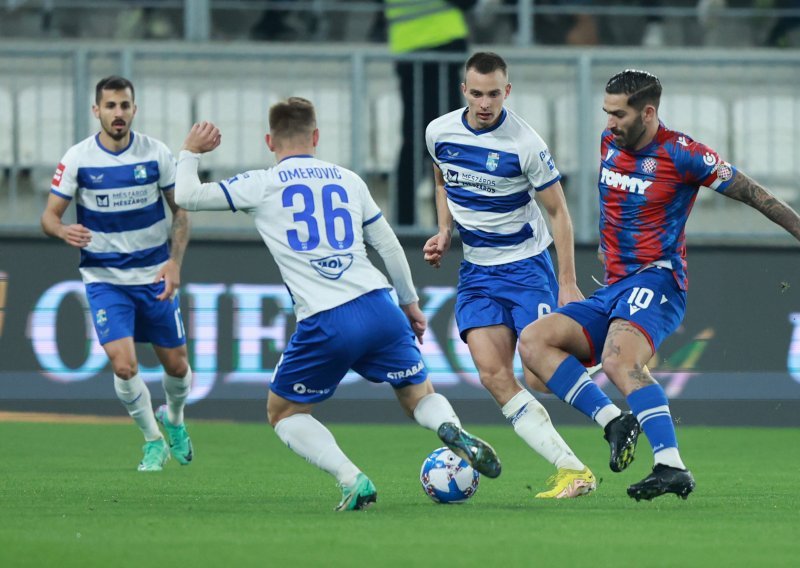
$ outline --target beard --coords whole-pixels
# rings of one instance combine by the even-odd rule
[[[637,117],[639,118],[629,127],[627,131],[616,131],[612,130],[612,132],[617,138],[616,142],[618,146],[628,150],[633,150],[646,131],[646,128],[641,117]]]
[[[119,128],[113,124],[108,127],[103,126],[103,129],[108,136],[114,140],[117,141],[124,139],[128,135],[129,131],[129,126],[126,124]]]

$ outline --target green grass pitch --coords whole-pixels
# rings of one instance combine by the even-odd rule
[[[342,448],[372,478],[378,489],[378,503],[364,512],[333,513],[340,494],[332,478],[310,466],[281,444],[267,425],[188,421],[197,458],[186,468],[171,460],[163,473],[137,473],[141,439],[133,424],[84,424],[0,423],[0,567],[176,566],[275,567],[384,566],[531,567],[800,566],[800,436],[797,429],[679,427],[683,457],[696,475],[697,489],[686,502],[668,494],[651,502],[635,502],[625,495],[627,485],[642,478],[651,466],[650,448],[642,436],[635,463],[621,475],[608,471],[606,445],[598,427],[564,427],[559,430],[580,457],[592,468],[601,484],[595,494],[575,500],[543,501],[531,498],[553,470],[523,444],[508,426],[484,426],[471,429],[494,444],[503,461],[504,471],[497,480],[482,479],[476,496],[464,505],[436,505],[423,494],[418,479],[420,464],[430,451],[441,445],[434,434],[414,425],[330,425]]]

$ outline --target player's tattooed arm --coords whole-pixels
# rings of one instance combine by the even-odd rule
[[[742,172],[738,172],[732,182],[722,193],[729,197],[747,204],[759,211],[769,219],[785,229],[798,240],[800,240],[800,215],[785,202],[771,193],[757,182]]]
[[[184,254],[188,244],[190,232],[190,220],[188,212],[177,205],[174,198],[174,191],[165,191],[164,196],[172,212],[172,221],[170,251],[170,258],[179,266],[181,266]]]

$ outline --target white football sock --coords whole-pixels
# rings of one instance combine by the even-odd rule
[[[166,373],[164,375],[162,381],[163,386],[166,397],[168,418],[171,424],[176,426],[182,424],[184,420],[184,406],[192,385],[192,372],[190,366],[185,376],[181,378],[172,376]]]
[[[435,431],[445,422],[452,422],[461,428],[461,424],[459,419],[447,398],[438,393],[432,393],[420,399],[413,412],[414,419],[422,426],[428,429]]]
[[[605,428],[608,423],[622,414],[621,409],[613,404],[609,404],[601,409],[596,413],[594,418],[595,422],[603,428]]]
[[[124,380],[114,374],[114,383],[116,394],[142,432],[146,441],[159,440],[162,436],[157,424],[152,407],[150,391],[138,373],[128,380]]]
[[[528,390],[522,390],[509,401],[502,409],[503,414],[512,424],[516,433],[533,449],[557,468],[564,468],[582,471],[585,466],[574,454],[552,425],[549,415],[546,410],[533,396]]]
[[[654,455],[654,464],[661,464],[685,470],[687,469],[679,454],[678,448],[672,447],[658,451]]]
[[[336,478],[341,486],[351,486],[360,471],[339,448],[331,432],[321,423],[309,414],[299,413],[280,420],[275,426],[275,431],[278,436],[289,448],[315,466],[327,472]]]

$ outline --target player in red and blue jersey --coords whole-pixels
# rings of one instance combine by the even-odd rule
[[[553,393],[588,415],[590,409],[600,425],[607,420],[606,437],[612,445],[612,470],[619,471],[631,463],[640,427],[654,449],[654,471],[627,489],[628,495],[639,501],[671,492],[686,499],[696,484],[681,458],[667,398],[661,386],[651,377],[645,365],[665,338],[675,331],[684,317],[688,284],[685,241],[685,225],[699,190],[706,187],[752,206],[800,240],[800,216],[784,202],[724,160],[715,151],[683,134],[669,129],[657,118],[662,87],[657,77],[644,71],[626,70],[613,76],[606,85],[603,108],[609,119],[601,141],[601,163],[598,181],[600,197],[600,254],[604,260],[606,286],[584,301],[568,304],[527,327],[521,335],[520,351],[524,364],[542,379]],[[597,410],[579,395],[590,380],[583,364],[597,359],[600,352],[605,373],[625,396],[633,414],[623,413],[609,404]]]

